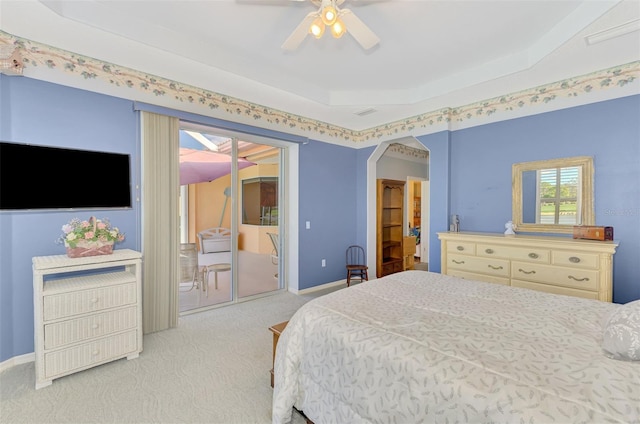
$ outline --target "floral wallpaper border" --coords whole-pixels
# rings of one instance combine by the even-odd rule
[[[415,148],[402,144],[396,143],[392,143],[387,147],[387,152],[391,152],[399,154],[403,156],[412,157],[410,158],[421,160],[426,160],[429,154],[427,150],[419,149]]]
[[[73,53],[22,38],[0,31],[0,43],[17,45],[23,58],[25,71],[29,68],[44,67],[74,75],[85,80],[99,80],[115,86],[139,91],[159,97],[171,97],[175,100],[224,115],[230,120],[238,116],[255,120],[255,125],[265,122],[282,130],[318,134],[338,140],[357,142],[377,140],[391,136],[407,135],[421,128],[466,121],[552,102],[559,99],[581,96],[600,90],[606,90],[627,85],[640,78],[640,61],[634,62],[509,94],[458,107],[448,107],[360,131],[348,129],[207,90]]]

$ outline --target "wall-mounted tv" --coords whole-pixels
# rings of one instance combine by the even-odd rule
[[[132,208],[130,155],[126,154],[72,149],[0,141],[0,210],[86,209]]]

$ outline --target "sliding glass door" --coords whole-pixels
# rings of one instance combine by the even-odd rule
[[[281,174],[281,149],[274,146],[238,141],[238,164],[245,160],[255,165],[247,167],[238,172],[236,183],[238,198],[238,228],[239,240],[237,253],[238,277],[238,298],[242,299],[271,292],[282,288],[279,267],[282,260],[280,245],[280,229],[283,192],[280,188]]]
[[[269,293],[282,288],[280,268],[282,260],[279,244],[279,229],[283,219],[280,213],[282,169],[281,165],[282,149],[274,146],[247,141],[234,135],[229,135],[210,127],[182,122],[180,136],[181,222],[180,287],[180,313],[189,313]]]

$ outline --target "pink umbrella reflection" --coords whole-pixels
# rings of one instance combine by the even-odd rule
[[[203,182],[208,182],[231,173],[231,163],[232,159],[230,155],[210,151],[185,148],[180,148],[179,157],[180,155],[180,185],[185,185]],[[254,163],[242,158],[238,158],[238,169],[242,169],[254,165]]]

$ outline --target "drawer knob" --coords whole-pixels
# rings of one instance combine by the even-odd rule
[[[572,263],[579,263],[581,261],[579,257],[578,257],[573,256],[569,258],[569,261]]]
[[[93,351],[92,350],[92,355],[95,356],[96,356],[101,352],[97,349]]]
[[[533,259],[536,259],[540,256],[536,253],[532,253],[534,252],[530,253],[529,252],[528,256]]]
[[[459,251],[463,251],[464,249],[464,247],[462,246],[458,246],[455,248]]]
[[[96,329],[100,327],[99,326],[98,324],[93,324],[92,327],[92,329]]]
[[[502,266],[498,266],[488,265],[488,267],[495,270],[500,270],[504,268]]]
[[[589,278],[587,277],[581,278],[577,278],[571,275],[569,275],[568,278],[577,281],[589,281]]]
[[[523,273],[526,274],[534,274],[536,273],[535,270],[530,271],[526,271],[522,269],[518,269],[518,271]]]
[[[494,253],[493,249],[487,248],[486,250],[485,248],[485,253],[489,254],[493,254]]]
[[[457,264],[463,264],[466,262],[464,261],[457,261],[454,259],[452,259],[452,263],[453,262]]]
[[[99,299],[97,298],[92,298],[90,301],[90,303],[94,303],[93,304],[97,303]]]

